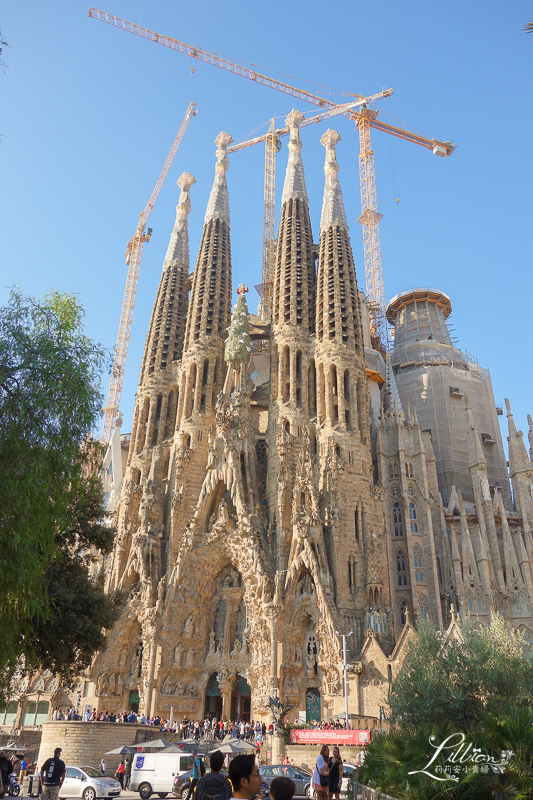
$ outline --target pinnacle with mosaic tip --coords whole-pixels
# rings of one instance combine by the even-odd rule
[[[305,179],[301,157],[301,151],[302,145],[299,128],[305,118],[302,112],[293,109],[286,118],[286,125],[290,130],[290,140],[288,145],[289,155],[282,197],[282,204],[292,198],[296,198],[308,201]]]
[[[166,255],[163,266],[163,271],[172,265],[176,264],[183,268],[188,272],[189,268],[189,250],[187,218],[191,210],[191,204],[189,194],[190,188],[197,182],[190,172],[183,172],[176,184],[180,187],[181,191],[176,211],[176,217],[174,227],[169,242]]]
[[[320,229],[322,233],[327,227],[336,226],[348,228],[341,190],[338,178],[339,166],[336,157],[336,146],[341,139],[340,135],[332,129],[328,129],[321,138],[320,142],[326,148],[325,159],[325,184]]]
[[[225,222],[229,225],[230,221],[229,212],[229,202],[226,178],[226,174],[229,167],[229,159],[227,155],[227,147],[234,141],[229,133],[223,131],[219,133],[214,142],[217,147],[216,156],[215,177],[208,204],[205,217],[205,225],[211,220],[217,218]]]

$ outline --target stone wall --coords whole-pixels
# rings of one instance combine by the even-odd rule
[[[67,765],[86,765],[98,767],[101,759],[105,753],[122,745],[133,745],[138,737],[138,732],[142,732],[142,740],[146,733],[151,734],[144,726],[101,722],[61,721],[50,721],[43,723],[41,744],[37,762],[40,767],[48,757],[53,756],[53,752],[56,747],[62,747],[62,758]],[[105,756],[108,775],[113,775],[120,761],[120,756]],[[160,729],[154,729],[158,736]]]

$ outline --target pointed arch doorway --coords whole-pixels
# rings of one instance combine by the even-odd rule
[[[204,716],[210,718],[214,717],[218,719],[222,719],[222,697],[220,687],[219,687],[216,673],[213,673],[209,679],[206,687],[205,700]]]

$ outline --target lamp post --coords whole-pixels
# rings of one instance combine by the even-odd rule
[[[343,646],[343,662],[344,684],[345,706],[345,729],[348,729],[348,691],[347,670],[346,647],[346,640],[347,636],[350,636],[354,633],[352,632],[346,635],[337,631],[337,636],[342,636]]]

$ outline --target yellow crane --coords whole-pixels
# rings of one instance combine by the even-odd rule
[[[124,296],[107,401],[104,411],[104,419],[101,443],[105,445],[109,442],[114,425],[119,413],[119,407],[135,302],[139,274],[144,244],[149,241],[152,234],[152,228],[145,229],[150,215],[190,121],[197,113],[197,105],[191,101],[186,113],[146,207],[140,215],[139,222],[135,233],[128,243],[125,256],[128,269],[125,292]]]
[[[370,321],[372,345],[383,352],[388,346],[388,333],[385,311],[384,291],[379,229],[379,222],[382,216],[378,211],[374,160],[369,129],[374,128],[429,149],[436,155],[444,157],[451,155],[457,145],[450,142],[428,138],[377,119],[378,111],[363,108],[359,110],[352,109],[340,112],[354,120],[359,130],[360,146],[359,164],[362,213],[359,219],[363,227],[366,287],[371,317]],[[160,34],[93,7],[89,11],[89,16],[194,58],[289,95],[326,109],[339,108],[339,104],[303,89],[298,88],[258,72],[250,65],[236,64],[220,55]],[[274,218],[269,207],[268,212],[265,205],[264,258],[272,258],[273,244],[267,247],[265,243],[273,243]],[[267,174],[272,175],[272,161],[275,157],[276,147],[275,133],[270,131],[271,136],[267,151]],[[265,185],[265,203],[272,203],[273,185]],[[347,93],[361,101],[363,95]]]

